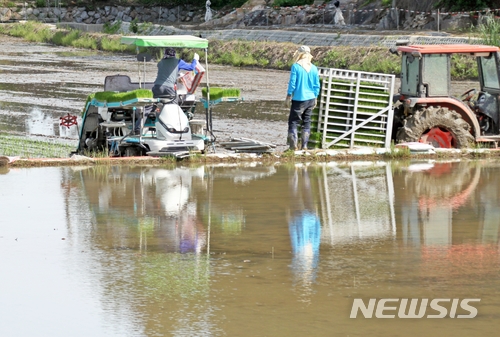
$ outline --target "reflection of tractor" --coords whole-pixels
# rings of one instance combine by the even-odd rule
[[[419,142],[431,144],[436,147],[451,148],[459,148],[466,147],[476,142],[498,142],[500,138],[498,101],[500,92],[499,69],[499,47],[480,45],[464,45],[406,45],[391,49],[392,53],[402,54],[401,79],[401,86],[399,94],[394,97],[395,107],[395,118],[392,137],[397,142]],[[451,93],[451,59],[454,54],[466,54],[476,57],[478,69],[480,90],[472,89],[465,92],[458,98],[453,97]]]

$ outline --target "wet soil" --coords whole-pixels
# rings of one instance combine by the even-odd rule
[[[25,40],[0,35],[1,50],[0,57],[0,132],[8,134],[35,135],[46,137],[56,137],[67,136],[68,141],[76,141],[76,134],[66,135],[58,126],[59,118],[67,114],[77,115],[81,113],[87,96],[96,91],[102,91],[105,76],[120,74],[129,75],[133,82],[144,81],[144,71],[146,81],[153,81],[157,70],[155,61],[139,65],[131,55],[122,55],[26,42]],[[214,137],[220,142],[242,137],[276,145],[275,151],[279,153],[287,149],[286,138],[288,109],[283,105],[288,81],[289,72],[277,70],[229,67],[209,64],[205,80],[209,80],[211,87],[235,87],[241,90],[242,101],[235,103],[226,103],[215,105],[212,109]],[[468,89],[478,86],[473,82],[455,82],[452,87],[457,96]],[[195,119],[205,119],[206,109],[198,103],[195,114]],[[201,97],[201,88],[197,94]]]

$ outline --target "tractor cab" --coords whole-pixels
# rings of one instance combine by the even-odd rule
[[[500,141],[499,112],[498,102],[500,93],[499,62],[499,48],[494,46],[462,44],[458,45],[405,45],[395,48],[391,48],[391,52],[401,56],[401,84],[399,95],[395,97],[395,129],[392,136],[397,142],[418,141],[441,147],[465,147],[476,141]],[[478,88],[471,88],[455,98],[451,77],[452,69],[451,64],[456,54],[465,54],[476,58],[479,81]],[[450,118],[454,120],[460,119],[460,121],[449,121]],[[428,120],[430,115],[432,120]]]

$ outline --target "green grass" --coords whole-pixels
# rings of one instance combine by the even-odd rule
[[[31,21],[23,23],[5,24],[0,26],[0,33],[7,35],[23,38],[31,42],[50,43],[57,45],[68,46],[85,49],[100,50],[115,52],[126,52],[135,53],[135,46],[120,44],[120,35],[113,35],[90,33],[80,31],[72,29],[51,29],[46,25],[42,23]]]
[[[500,21],[491,14],[482,17],[481,22],[476,29],[480,35],[482,39],[484,44],[495,46],[500,46]]]
[[[120,43],[120,39],[115,37],[106,37],[106,36],[101,38],[100,43],[101,49],[105,51],[124,51],[129,47]]]
[[[391,142],[391,144],[390,151],[385,153],[384,157],[388,159],[400,159],[407,158],[411,157],[411,153],[410,149],[406,147],[402,148],[396,148],[394,142]]]

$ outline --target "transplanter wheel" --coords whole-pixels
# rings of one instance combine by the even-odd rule
[[[419,142],[431,144],[435,147],[446,148],[463,148],[468,147],[475,141],[470,132],[470,125],[462,119],[458,113],[447,108],[437,107],[429,107],[417,111],[411,116],[406,119],[403,126],[397,131],[396,139],[398,143],[407,142]]]

